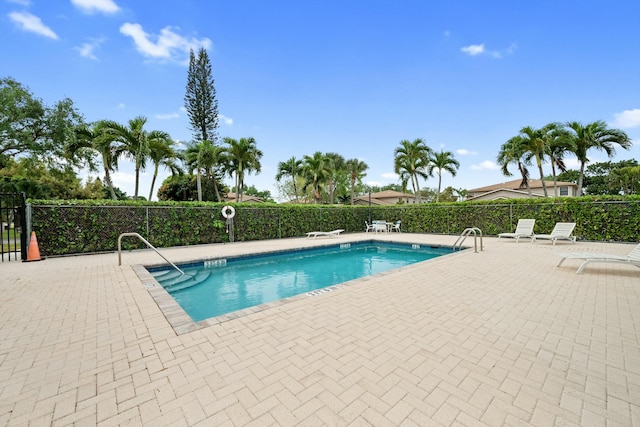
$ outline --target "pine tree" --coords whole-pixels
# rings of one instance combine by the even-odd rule
[[[218,121],[218,106],[212,73],[212,67],[207,52],[203,47],[199,49],[197,58],[192,49],[190,52],[189,67],[187,79],[186,93],[184,98],[185,106],[195,141],[208,141],[216,145],[218,137],[217,135]]]

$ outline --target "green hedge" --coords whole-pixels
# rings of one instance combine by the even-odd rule
[[[640,197],[599,196],[594,197],[446,203],[413,205],[370,206],[352,206],[268,204],[231,204],[236,210],[234,221],[235,241],[246,241],[304,236],[305,232],[320,230],[327,231],[340,228],[348,232],[364,231],[364,221],[381,219],[392,222],[402,220],[402,232],[459,235],[466,227],[478,227],[487,235],[496,235],[501,232],[514,231],[518,218],[536,218],[535,233],[549,233],[556,222],[577,222],[575,234],[580,240],[637,242],[640,228]],[[137,232],[157,247],[163,247],[228,242],[227,225],[221,214],[222,203],[116,201],[62,201],[30,200],[32,230],[36,231],[41,255],[48,256],[111,251],[117,250],[118,235],[127,232]],[[134,238],[125,238],[122,245],[126,249],[142,248],[143,244]]]

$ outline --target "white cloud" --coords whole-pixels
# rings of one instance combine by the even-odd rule
[[[28,5],[29,7],[31,3],[30,0],[7,0],[9,4],[10,3],[19,4],[19,5],[27,7]]]
[[[449,38],[451,33],[450,34],[450,30],[445,30],[443,34],[446,40],[447,39]]]
[[[116,109],[125,109],[126,107],[127,106],[123,103],[119,103],[116,107]]]
[[[483,55],[487,55],[497,59],[502,58],[505,54],[509,55],[514,54],[517,48],[517,43],[511,43],[507,49],[501,50],[486,50],[484,44],[475,45],[471,45],[461,48],[461,51],[466,53],[472,56]]]
[[[135,184],[135,173],[130,173],[119,171],[114,172],[110,175],[115,186],[125,186],[129,184]]]
[[[156,113],[155,118],[162,120],[172,119],[180,117],[178,113],[169,113],[165,114],[157,114]]]
[[[620,113],[615,113],[613,125],[617,127],[624,128],[634,128],[640,126],[640,109],[634,109],[630,110],[626,110]]]
[[[229,117],[227,117],[221,114],[219,114],[219,117],[226,125],[231,126],[233,125],[233,119]]]
[[[23,30],[31,32],[50,38],[54,39],[58,39],[57,34],[42,22],[40,18],[27,12],[13,12],[8,15],[11,20],[15,23],[19,25]]]
[[[90,13],[100,12],[108,14],[112,14],[118,12],[120,9],[116,3],[112,0],[71,0],[72,4],[86,13]]]
[[[74,48],[74,49],[78,50],[81,56],[87,58],[94,60],[99,59],[95,56],[94,52],[100,45],[105,39],[91,39],[91,41],[83,44],[79,46]]]
[[[166,27],[162,29],[159,36],[150,35],[144,31],[140,24],[126,23],[119,28],[121,33],[132,38],[137,49],[142,55],[156,59],[163,59],[186,63],[190,49],[196,50],[203,46],[206,49],[211,46],[211,42],[207,37],[200,40],[194,38],[188,39],[178,34],[170,27]],[[154,43],[153,39],[157,40]]]
[[[489,160],[485,160],[478,164],[472,165],[471,168],[473,170],[495,170],[499,169],[499,166],[494,162]]]
[[[381,176],[386,179],[391,180],[396,180],[398,179],[398,175],[396,173],[392,172],[388,172],[386,173],[382,173]]]
[[[468,155],[475,155],[479,154],[475,151],[470,151],[466,149],[460,149],[456,150],[456,153],[463,156]]]
[[[479,44],[481,45],[471,45],[464,47],[461,48],[461,51],[466,53],[470,55],[471,56],[475,56],[483,53],[484,51],[484,44]]]

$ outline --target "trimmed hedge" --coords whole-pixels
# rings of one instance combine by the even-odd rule
[[[231,204],[237,211],[233,221],[235,241],[261,240],[302,236],[309,231],[343,229],[347,232],[364,231],[364,221],[373,220],[402,221],[402,231],[407,232],[458,235],[467,227],[479,227],[486,236],[513,231],[519,218],[536,218],[535,233],[549,233],[556,222],[576,222],[575,235],[581,240],[632,242],[638,241],[640,226],[640,196],[601,196],[595,197],[544,199],[521,199],[504,201],[464,202],[414,205],[368,206],[321,205]],[[50,256],[111,251],[117,250],[118,235],[127,232],[137,232],[157,247],[164,247],[228,242],[227,224],[221,213],[223,203],[122,201],[62,201],[30,200],[32,229],[37,233],[40,251],[43,256]],[[122,243],[125,249],[143,248],[144,244],[133,238],[125,238]]]

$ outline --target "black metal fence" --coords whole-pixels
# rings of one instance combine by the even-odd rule
[[[27,232],[26,209],[26,199],[24,193],[0,193],[0,218],[1,230],[0,249],[2,262],[16,260],[27,260]]]

